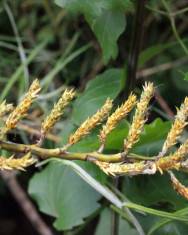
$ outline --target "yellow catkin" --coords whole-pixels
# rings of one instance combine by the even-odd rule
[[[30,152],[28,153],[24,156],[22,158],[18,158],[18,159],[13,158],[13,156],[8,158],[2,157],[0,157],[0,170],[25,170],[25,168],[35,163],[36,161],[35,159],[31,157],[31,153]]]
[[[95,163],[102,171],[108,175],[114,176],[129,175],[148,174],[155,174],[156,172],[156,166],[154,162],[145,162],[143,161],[135,163],[128,163],[124,164],[120,163],[110,163],[98,161],[95,161]]]
[[[172,172],[169,172],[171,177],[171,181],[174,189],[182,196],[188,200],[188,187],[184,186],[175,176]]]
[[[188,138],[174,153],[169,155],[162,158],[160,158],[156,161],[156,165],[158,169],[162,174],[163,170],[173,169],[177,169],[182,166],[180,164],[183,159],[188,153]]]
[[[137,104],[136,110],[135,113],[127,138],[124,142],[124,151],[127,152],[131,149],[134,144],[138,141],[144,125],[147,119],[146,118],[147,109],[150,101],[153,95],[154,91],[154,87],[152,83],[146,83],[144,87],[144,91],[142,92],[140,100]]]
[[[176,144],[178,139],[183,131],[184,128],[187,124],[186,120],[188,116],[188,97],[186,97],[183,104],[182,104],[180,108],[177,112],[177,114],[175,118],[175,120],[171,128],[171,129],[168,134],[164,144],[161,152],[159,155],[159,157],[161,157],[165,155],[169,148]]]
[[[38,79],[34,80],[29,89],[29,91],[28,91],[23,99],[18,105],[10,114],[7,119],[5,123],[5,132],[6,132],[11,129],[15,128],[20,119],[26,115],[28,111],[28,110],[36,97],[37,97],[38,93],[40,90],[40,85]]]
[[[107,99],[105,103],[100,110],[96,111],[98,112],[92,116],[82,123],[80,127],[76,130],[74,134],[72,134],[69,138],[68,144],[71,145],[75,144],[76,143],[84,136],[90,133],[90,131],[104,120],[109,113],[112,107],[112,101],[111,99]]]
[[[6,101],[3,101],[0,105],[0,117],[2,117],[7,113],[11,111],[12,111],[13,107],[13,105],[11,104],[6,104]]]
[[[52,128],[62,115],[64,111],[64,109],[70,102],[75,96],[75,91],[72,89],[66,89],[59,100],[58,101],[54,106],[50,113],[45,119],[42,123],[41,130],[41,131],[43,134],[44,135]]]
[[[136,96],[132,94],[128,97],[128,98],[126,102],[116,109],[114,113],[110,116],[109,116],[105,125],[103,125],[101,132],[100,130],[99,138],[101,143],[104,144],[107,136],[116,126],[119,122],[121,120],[130,112],[135,105],[136,103]]]

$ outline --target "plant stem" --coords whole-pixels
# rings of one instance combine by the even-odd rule
[[[129,55],[128,60],[127,78],[126,89],[126,96],[128,96],[131,90],[132,91],[134,89],[136,82],[136,74],[138,59],[140,49],[142,41],[143,33],[143,28],[144,22],[143,17],[144,19],[144,14],[145,0],[140,0],[142,1],[137,1],[136,16],[135,15],[134,29],[133,33],[131,46]]]
[[[115,172],[116,175],[127,175],[150,174],[154,174],[158,171],[162,172],[168,170],[180,168],[182,161],[184,161],[183,157],[176,158],[176,156],[172,157],[174,155],[164,156],[161,160],[160,158],[152,157],[146,161],[138,158],[135,162],[135,155],[130,153],[128,158],[126,158],[127,162],[123,162],[123,164],[121,164],[124,158],[123,159],[122,153],[112,154],[106,154],[95,152],[78,153],[72,152],[67,152],[60,148],[50,149],[46,149],[33,145],[20,144],[4,141],[0,141],[0,148],[12,152],[26,153],[30,152],[35,155],[42,159],[47,159],[56,158],[70,160],[68,161],[74,160],[91,161],[100,166],[101,162],[105,163],[104,169],[108,172]],[[120,162],[118,164],[112,164]],[[97,164],[97,160],[99,163]]]

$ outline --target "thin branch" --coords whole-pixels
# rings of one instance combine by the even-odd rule
[[[169,117],[169,118],[173,119],[174,118],[174,114],[170,108],[167,103],[156,89],[155,91],[155,95],[154,93],[155,98],[161,107],[167,114]]]
[[[139,79],[144,77],[148,77],[154,74],[168,70],[172,68],[179,67],[181,65],[188,63],[188,59],[187,56],[184,57],[174,61],[162,64],[149,68],[143,69],[137,72],[137,78]]]

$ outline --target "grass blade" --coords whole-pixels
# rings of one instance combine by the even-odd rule
[[[19,78],[22,74],[24,70],[24,66],[22,63],[18,68],[13,74],[10,78],[2,93],[0,97],[0,102],[2,102],[5,98],[14,84]],[[27,58],[27,60],[25,62],[26,66],[27,65],[33,61],[33,60],[37,55],[44,47],[47,44],[48,40],[46,40],[44,41],[35,48]]]

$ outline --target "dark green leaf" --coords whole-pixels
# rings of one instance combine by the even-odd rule
[[[106,144],[105,147],[106,150],[110,150],[110,151],[114,150],[119,151],[123,149],[123,142],[126,137],[128,133],[129,127],[130,126],[128,122],[129,121],[124,120],[120,122],[115,129],[111,132],[107,138]]]
[[[132,152],[139,154],[145,155],[147,156],[154,155],[158,154],[161,149],[171,125],[171,124],[169,121],[165,121],[165,122],[158,118],[156,120],[149,124],[147,124],[144,126],[144,130],[142,133],[139,141],[132,150]]]
[[[112,8],[112,10],[108,10],[104,11],[94,20],[90,18],[87,19],[88,22],[91,28],[94,32],[100,44],[103,51],[103,59],[106,64],[108,62],[110,58],[114,59],[116,58],[118,53],[117,40],[124,30],[125,28],[125,15],[120,11],[115,10],[115,12]]]
[[[55,0],[56,4],[72,12],[76,13],[80,13],[84,15],[91,28],[95,34],[100,44],[103,51],[103,58],[105,63],[109,61],[112,58],[116,58],[118,51],[117,45],[117,41],[119,37],[125,29],[126,23],[125,16],[125,12],[132,9],[132,4],[130,0],[97,0],[93,1],[83,0]]]
[[[168,42],[164,44],[157,44],[147,48],[140,53],[139,58],[139,64],[140,68],[142,66],[154,57],[160,54],[165,50],[174,48],[175,47],[179,46],[179,44],[176,40],[175,42]],[[188,40],[186,39],[182,41],[187,42]]]
[[[188,225],[178,222],[174,222],[174,221],[166,225],[160,229],[154,232],[153,235],[162,235],[160,234],[165,235],[183,235],[187,234],[188,229]]]
[[[47,214],[54,216],[56,219],[54,225],[58,230],[66,230],[83,223],[83,219],[87,217],[92,214],[95,210],[99,208],[99,204],[97,202],[101,196],[93,189],[87,184],[74,172],[68,167],[56,162],[52,162],[40,173],[35,174],[31,180],[29,186],[29,194],[36,200],[41,211]]]
[[[143,206],[153,207],[158,210],[162,209],[163,210],[172,211],[183,208],[183,207],[187,206],[187,201],[176,193],[172,187],[169,177],[166,175],[162,175],[156,174],[158,175],[150,176],[142,176],[130,178],[126,178],[126,182],[124,186],[124,192],[131,201],[140,204],[138,203],[145,205]]]
[[[122,89],[123,88],[124,76],[123,70],[117,69],[110,69],[99,75],[94,79],[89,82],[88,83],[86,88],[84,92],[76,101],[74,105],[73,114],[73,120],[76,125],[78,125],[96,112],[105,102],[108,97],[112,99],[116,98],[119,93]]]
[[[184,80],[187,81],[188,81],[188,73],[187,71],[184,75]]]

